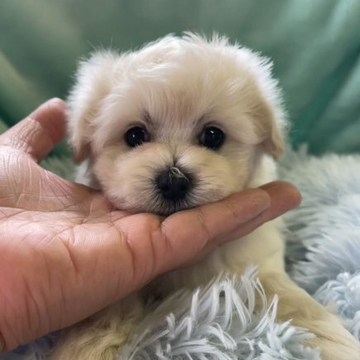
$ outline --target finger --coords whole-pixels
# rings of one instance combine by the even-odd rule
[[[264,223],[277,217],[299,205],[301,200],[301,196],[299,192],[292,184],[284,182],[275,182],[263,186],[259,189],[248,190],[231,196],[223,201],[201,207],[201,218],[184,218],[173,228],[168,225],[163,227],[164,231],[171,235],[173,250],[179,254],[178,259],[178,264],[181,264],[181,256],[188,256],[188,259],[184,261],[185,264],[201,258],[215,248],[231,240],[239,239],[253,231]],[[190,239],[192,247],[187,243],[184,245],[186,239]],[[177,214],[182,217],[185,212]],[[195,249],[200,246],[203,248]],[[195,209],[188,212],[196,211]],[[184,249],[189,252],[185,253]]]
[[[46,102],[36,109],[33,113],[3,134],[0,138],[0,144],[10,146],[27,153],[39,162],[51,151],[53,147],[65,137],[66,131],[66,103],[60,99],[55,98]]]
[[[198,261],[217,247],[229,241],[240,239],[249,234],[265,223],[282,215],[288,211],[297,207],[301,201],[301,196],[299,192],[292,184],[285,182],[273,182],[260,187],[268,193],[271,200],[271,206],[256,217],[244,224],[240,224],[235,230],[223,236],[208,242],[202,251],[195,257],[184,265],[188,265]]]
[[[277,181],[261,186],[260,189],[266,191],[269,196],[271,205],[263,212],[254,218],[247,222],[238,226],[221,239],[221,238],[212,240],[217,247],[220,242],[220,244],[234,239],[238,239],[250,233],[266,222],[274,219],[299,206],[301,202],[301,194],[295,186],[287,182]]]
[[[231,196],[221,201],[201,206],[197,208],[176,213],[165,219],[162,224],[162,231],[164,236],[170,244],[170,248],[176,256],[176,263],[179,264],[191,258],[205,247],[209,241],[218,241],[223,238],[226,234],[233,232],[240,224],[244,224],[256,217],[267,209],[270,205],[270,198],[267,192],[261,189],[249,189]],[[174,259],[171,259],[173,264],[164,264],[169,266],[174,267]]]

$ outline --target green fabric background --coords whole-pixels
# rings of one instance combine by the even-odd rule
[[[121,50],[128,50],[169,33],[179,34],[186,29],[207,34],[217,31],[272,58],[275,63],[275,72],[284,90],[286,104],[292,124],[291,139],[295,146],[308,141],[311,152],[319,154],[326,151],[347,152],[360,152],[360,0],[40,0],[0,0],[0,132],[23,117],[43,101],[52,96],[66,96],[79,57],[86,55],[95,48],[111,46]],[[64,152],[64,146],[59,146],[54,153]]]

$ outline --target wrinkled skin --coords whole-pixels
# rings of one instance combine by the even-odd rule
[[[165,218],[152,214],[131,214],[113,208],[103,195],[84,186],[67,181],[41,168],[38,164],[65,135],[66,104],[58,99],[53,99],[44,104],[27,118],[0,136],[0,351],[5,352],[47,333],[70,325],[94,313],[140,288],[158,275],[176,267],[195,261],[223,243],[243,236],[262,224],[297,206],[301,200],[298,192],[291,184],[279,182],[266,185],[261,188],[244,191],[219,202],[180,212]]]

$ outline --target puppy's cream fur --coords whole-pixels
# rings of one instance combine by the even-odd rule
[[[70,108],[69,127],[70,140],[76,159],[81,163],[78,180],[88,185],[102,189],[108,198],[119,208],[137,212],[145,211],[164,214],[218,200],[243,189],[258,186],[276,179],[276,168],[274,160],[283,152],[285,119],[277,83],[272,77],[270,62],[246,48],[228,44],[227,39],[215,36],[210,41],[189,33],[180,38],[168,36],[137,51],[121,55],[111,52],[98,52],[80,65],[77,80],[69,99]],[[281,234],[281,219],[265,224],[246,237],[223,246],[199,263],[188,268],[174,271],[159,278],[151,287],[165,293],[182,286],[193,288],[208,281],[222,271],[240,273],[250,264],[255,263],[259,268],[259,275],[269,297],[278,294],[280,299],[278,315],[279,321],[293,319],[292,324],[307,328],[317,336],[310,345],[321,347],[323,360],[356,360],[359,355],[359,346],[337,319],[291,281],[285,273],[283,258],[284,243]],[[144,310],[134,295],[69,330],[52,355],[53,360],[102,360],[112,359],[124,342],[133,325],[139,320]],[[154,188],[154,178],[159,171],[172,166],[184,169],[196,179],[187,199],[175,205],[164,204]],[[223,146],[215,151],[199,146],[199,135],[205,126],[217,126],[227,135]],[[131,149],[124,140],[124,134],[130,128],[139,124],[151,134],[151,141]]]

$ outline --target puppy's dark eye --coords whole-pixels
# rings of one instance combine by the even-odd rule
[[[208,127],[203,130],[203,131],[200,136],[200,143],[201,145],[210,149],[215,150],[219,149],[223,144],[225,140],[225,135],[221,129],[214,127]]]
[[[130,128],[125,134],[125,140],[130,147],[134,147],[139,146],[146,142],[150,142],[150,134],[144,128],[137,126],[136,127]]]

